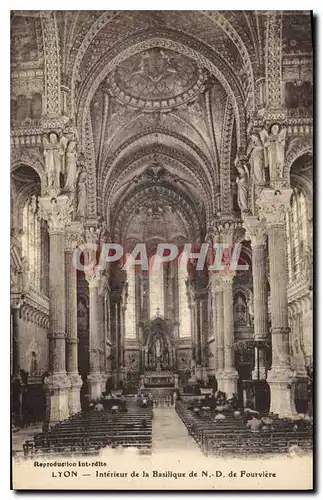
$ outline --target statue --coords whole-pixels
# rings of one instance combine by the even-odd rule
[[[28,290],[29,284],[29,264],[28,260],[26,256],[23,256],[21,260],[21,264],[22,280],[22,289],[25,293],[26,290]]]
[[[159,358],[160,358],[161,354],[161,344],[159,339],[158,339],[155,344],[156,352],[156,357]]]
[[[252,135],[248,147],[247,151],[247,155],[249,158],[250,164],[252,168],[253,177],[256,184],[265,184],[266,180],[265,175],[265,157],[264,146],[260,138],[256,135]]]
[[[69,192],[73,192],[75,191],[77,176],[76,150],[76,144],[74,140],[69,142],[66,151],[66,168],[67,174],[64,189]]]
[[[269,166],[270,180],[283,177],[283,170],[285,154],[285,145],[286,129],[285,127],[280,130],[279,124],[275,124],[271,126],[270,136],[264,128],[260,133],[260,135],[265,147],[266,161]]]
[[[63,138],[59,141],[56,133],[49,133],[49,142],[47,137],[43,137],[44,153],[47,176],[47,187],[49,191],[53,190],[60,191],[60,174],[62,171],[62,158],[64,154],[65,148],[65,142]]]
[[[31,354],[32,356],[30,362],[30,375],[32,376],[36,376],[38,373],[37,356],[36,352],[34,351],[33,350]]]
[[[248,202],[249,180],[249,173],[248,169],[245,164],[237,161],[235,163],[236,168],[241,176],[236,178],[236,182],[238,187],[238,205],[242,212],[248,211]]]
[[[85,217],[86,207],[87,188],[86,179],[86,173],[85,169],[82,169],[79,176],[77,184],[77,215],[81,217]]]

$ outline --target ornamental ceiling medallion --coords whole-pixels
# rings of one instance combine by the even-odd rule
[[[137,108],[149,111],[160,110],[166,110],[183,104],[195,98],[201,91],[206,77],[201,68],[197,66],[195,62],[183,55],[167,49],[157,48],[152,48],[127,59],[117,67],[110,78],[111,92],[124,104]]]

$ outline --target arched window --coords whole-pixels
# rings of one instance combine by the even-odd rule
[[[160,264],[155,270],[154,268],[155,256],[150,258],[149,267],[149,304],[150,318],[154,317],[157,315],[164,315],[164,270],[163,265]]]
[[[188,275],[186,269],[179,265],[178,270],[178,281],[179,303],[179,337],[189,337],[191,334],[190,309],[189,310],[188,302],[186,282]]]
[[[303,192],[298,188],[294,188],[291,200],[291,210],[287,215],[286,222],[287,236],[287,250],[289,274],[289,279],[292,280],[297,279],[304,272],[304,264],[306,256],[308,241],[307,218],[306,198]]]
[[[136,338],[136,274],[135,267],[133,264],[127,271],[127,302],[125,314],[125,338],[132,339]]]

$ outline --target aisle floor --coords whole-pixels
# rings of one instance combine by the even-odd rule
[[[181,452],[193,452],[202,454],[199,447],[193,438],[189,434],[184,424],[173,407],[160,408],[154,408],[154,416],[152,424],[152,435],[153,451],[174,451],[181,450]]]

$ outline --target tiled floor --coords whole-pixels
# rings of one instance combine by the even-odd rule
[[[197,444],[189,434],[186,428],[173,407],[168,407],[162,408],[156,407],[154,410],[154,416],[152,426],[152,435],[153,451],[174,451],[183,450],[197,453],[201,453]]]

